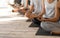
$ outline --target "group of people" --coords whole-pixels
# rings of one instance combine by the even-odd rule
[[[59,16],[60,12],[59,9],[60,11],[60,0],[21,0],[21,4],[17,7],[16,5],[15,8],[13,11],[15,12],[19,11],[20,12],[30,19],[31,21],[32,19],[32,22],[38,25],[40,25],[41,28],[51,33],[58,34],[60,34],[60,14]],[[29,2],[29,1],[30,1],[31,2]],[[30,3],[30,6],[29,4]]]

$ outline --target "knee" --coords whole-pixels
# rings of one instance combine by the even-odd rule
[[[49,27],[46,23],[42,22],[41,23],[41,28],[47,31],[51,31],[51,27],[50,29]]]

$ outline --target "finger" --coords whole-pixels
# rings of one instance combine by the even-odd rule
[[[38,18],[37,18],[40,22],[42,20]]]

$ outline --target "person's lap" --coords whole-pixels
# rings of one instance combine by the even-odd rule
[[[47,22],[41,22],[41,26],[44,30],[49,31],[59,31],[60,29],[60,24],[59,23]]]

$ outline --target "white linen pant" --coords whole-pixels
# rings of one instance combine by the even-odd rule
[[[60,31],[60,23],[58,22],[54,23],[56,22],[41,22],[41,26],[44,30],[49,31]]]

